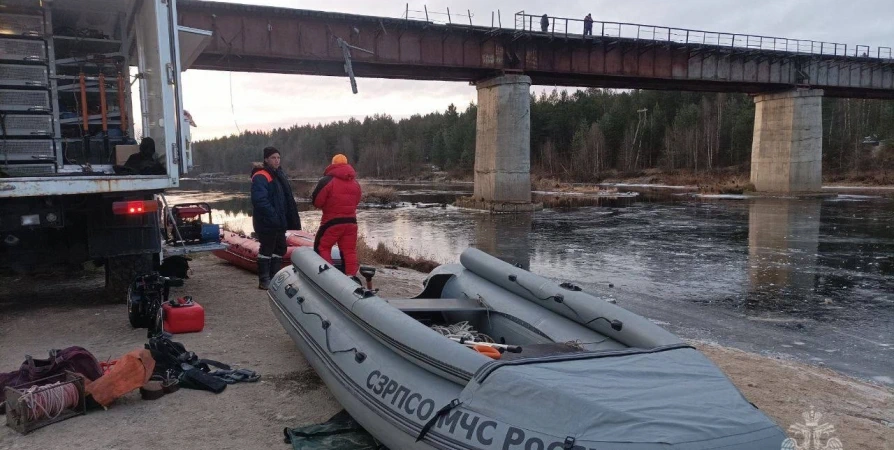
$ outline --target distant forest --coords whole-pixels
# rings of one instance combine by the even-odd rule
[[[755,107],[751,98],[743,94],[702,93],[664,91],[588,89],[572,92],[555,90],[531,98],[531,162],[533,172],[568,180],[593,181],[610,174],[636,173],[645,169],[707,171],[734,166],[745,169],[750,162]],[[249,170],[251,162],[259,161],[262,147],[272,145],[282,150],[285,168],[292,174],[318,174],[335,153],[346,153],[362,177],[405,178],[430,172],[432,165],[461,177],[473,174],[477,105],[471,104],[460,110],[451,105],[444,111],[395,120],[387,114],[326,124],[295,126],[264,131],[247,131],[242,134],[196,142],[195,161],[201,172],[243,173]],[[894,141],[883,141],[894,137],[894,101],[824,98],[823,103],[824,172],[841,173],[884,165],[894,169]],[[876,136],[882,140],[882,157],[868,158],[875,146],[862,143],[867,136]]]

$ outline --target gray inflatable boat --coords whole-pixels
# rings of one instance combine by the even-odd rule
[[[727,377],[705,356],[650,321],[566,283],[560,285],[471,248],[462,253],[459,264],[441,265],[427,277],[423,292],[413,299],[385,299],[362,287],[331,266],[307,247],[292,252],[292,265],[276,274],[269,290],[273,312],[340,403],[370,433],[391,449],[517,449],[521,450],[590,449],[633,450],[660,449],[778,450],[785,438],[784,431],[743,397]]]

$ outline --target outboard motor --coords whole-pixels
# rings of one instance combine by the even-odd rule
[[[127,296],[128,316],[131,325],[135,328],[148,328],[147,336],[151,338],[162,333],[163,329],[163,311],[162,304],[168,302],[170,293],[170,288],[183,286],[184,282],[182,279],[165,277],[155,272],[136,277],[129,287]]]

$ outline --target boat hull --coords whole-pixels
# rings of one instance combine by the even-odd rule
[[[752,407],[710,361],[691,347],[656,331],[614,336],[616,345],[598,350],[494,362],[454,341],[447,340],[416,320],[392,304],[413,304],[463,303],[453,299],[430,299],[384,300],[367,291],[328,265],[314,252],[299,248],[292,257],[293,267],[281,270],[274,278],[268,293],[274,314],[336,398],[365,429],[391,449],[528,449],[701,450],[713,448],[728,450],[779,449],[785,434],[761,413]],[[445,284],[430,276],[426,290],[450,291],[450,283],[468,277],[461,285],[471,297],[484,293],[492,298],[495,292],[476,287],[482,278],[454,265],[434,272],[450,279]],[[551,342],[569,319],[549,311],[538,318],[542,330],[532,338]],[[659,345],[646,349],[622,347],[618,343],[626,339],[654,339]],[[505,301],[514,303],[522,313],[533,301],[507,291]],[[505,311],[488,310],[489,321],[513,313],[509,302]],[[584,313],[583,297],[568,296],[581,302],[573,304]],[[505,330],[519,330],[510,323],[525,322],[514,316]],[[474,314],[480,310],[463,308],[460,314]],[[600,308],[596,310],[610,313],[614,308]]]
[[[271,296],[270,301],[274,314],[296,344],[303,355],[319,376],[336,399],[355,420],[381,442],[391,449],[413,448],[422,449],[441,449],[450,447],[428,445],[427,443],[415,443],[406,429],[399,427],[392,421],[379,414],[370,400],[363,401],[365,394],[361,387],[347,379],[336,362],[326,355],[327,351],[318,345],[307,331]]]
[[[257,258],[260,248],[259,240],[228,231],[221,231],[221,243],[227,245],[226,249],[214,251],[214,255],[234,265],[250,272],[257,273]],[[287,251],[283,258],[282,267],[291,266],[291,255],[295,248],[304,247],[313,247],[314,241],[314,235],[300,230],[288,230],[286,234]]]

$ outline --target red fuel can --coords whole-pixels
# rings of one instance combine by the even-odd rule
[[[163,323],[164,331],[174,334],[196,332],[202,331],[204,327],[204,309],[199,303],[181,298],[174,301],[181,306],[175,306],[167,302],[163,304],[164,316]]]

